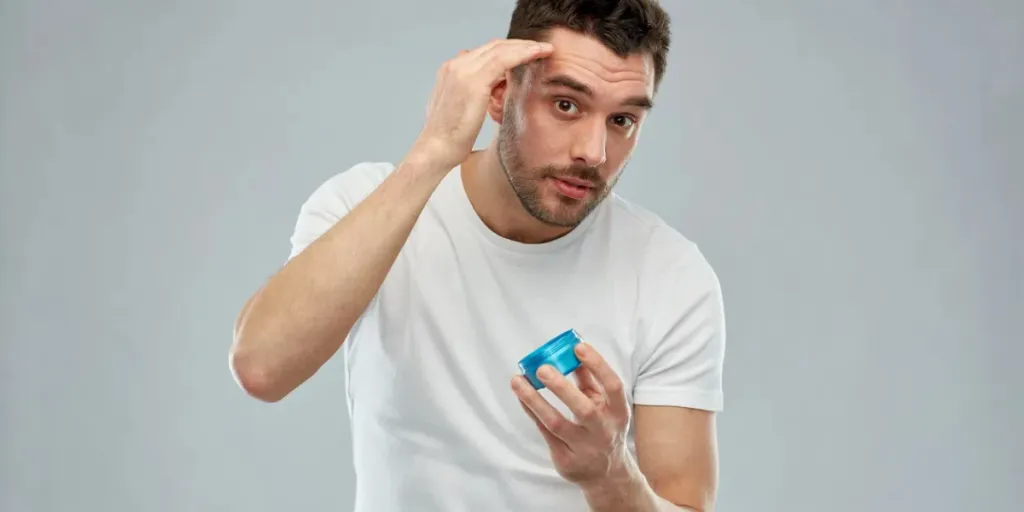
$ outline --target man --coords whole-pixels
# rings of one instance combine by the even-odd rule
[[[357,511],[616,511],[711,510],[716,490],[717,458],[714,413],[722,408],[722,373],[725,333],[718,278],[695,245],[651,213],[610,192],[634,149],[664,71],[669,39],[668,17],[654,0],[588,1],[518,0],[507,37],[460,54],[440,67],[422,133],[399,164],[363,162],[329,179],[304,203],[294,232],[290,260],[245,305],[237,321],[230,365],[246,392],[267,402],[280,400],[315,373],[339,348],[343,348],[353,437]],[[576,352],[583,366],[572,375],[539,371],[545,387],[537,391],[516,373],[518,360],[547,340],[572,327],[585,339]],[[495,141],[484,150],[473,151],[474,142],[487,115],[501,126]],[[647,169],[650,179],[677,169]]]

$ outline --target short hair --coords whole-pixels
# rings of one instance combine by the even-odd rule
[[[512,14],[507,38],[512,39],[523,39],[545,41],[549,30],[556,27],[565,28],[597,39],[618,56],[625,58],[633,54],[649,54],[653,60],[655,75],[655,89],[661,83],[667,64],[667,57],[671,40],[670,17],[656,0],[517,0]],[[521,67],[512,72],[517,81],[522,78],[523,71]]]

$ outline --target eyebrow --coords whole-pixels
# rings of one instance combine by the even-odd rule
[[[548,86],[565,87],[573,90],[589,97],[594,97],[593,91],[590,87],[576,80],[564,75],[555,75],[545,79],[543,83]],[[653,109],[653,102],[650,97],[644,95],[642,96],[635,96],[628,98],[621,103],[625,106],[632,106],[647,110]]]

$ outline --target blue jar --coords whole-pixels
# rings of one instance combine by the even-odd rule
[[[575,353],[575,346],[581,342],[579,334],[572,328],[555,337],[536,349],[519,361],[519,367],[524,376],[528,379],[535,389],[543,389],[544,385],[536,375],[536,371],[542,366],[548,363],[564,375],[567,375],[579,367],[581,363]]]

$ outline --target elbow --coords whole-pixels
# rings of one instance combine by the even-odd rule
[[[237,339],[229,355],[229,367],[236,383],[250,396],[266,403],[274,403],[283,399],[287,394],[282,385],[273,377],[274,373],[271,368],[251,351],[246,349],[244,343]]]

